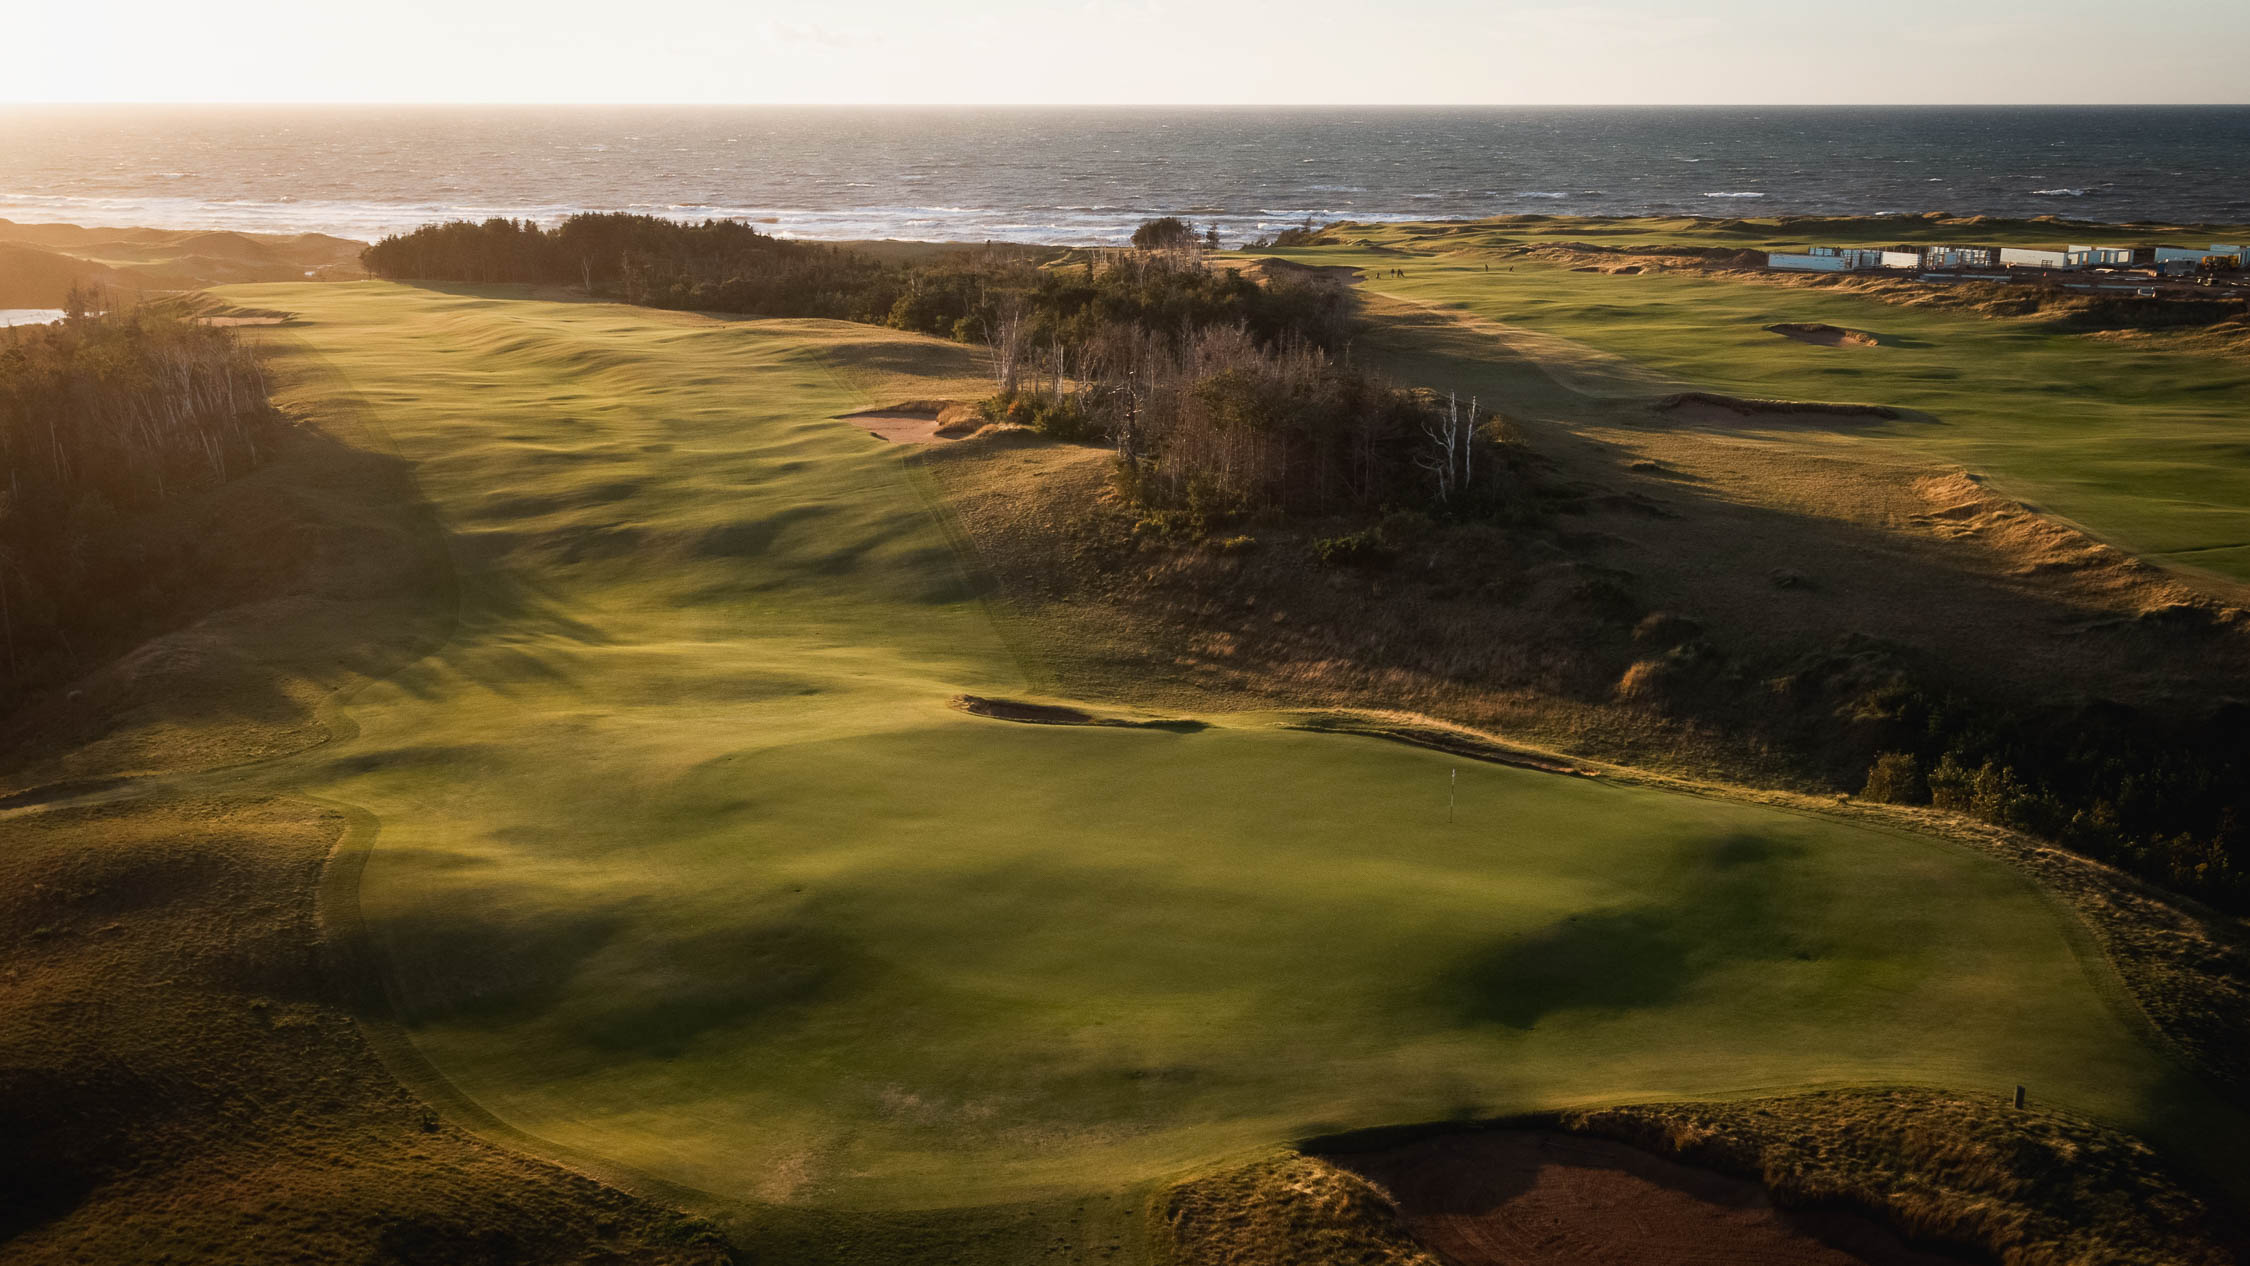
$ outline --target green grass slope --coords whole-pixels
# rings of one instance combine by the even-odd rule
[[[1393,246],[1430,242],[1464,245],[1587,242],[1615,245],[1676,244],[1738,248],[1797,250],[1810,244],[1880,246],[1908,243],[2054,247],[2076,244],[2130,246],[2164,244],[2201,248],[2217,242],[2238,242],[2250,234],[2250,226],[2153,224],[2139,225],[2066,220],[2051,216],[2019,219],[1927,213],[1915,215],[1832,216],[1790,215],[1736,218],[1669,216],[1592,217],[1530,214],[1481,220],[1345,226],[1331,235],[1351,242],[1362,237]]]
[[[1336,234],[1352,244],[1270,252],[1302,263],[1366,267],[1369,287],[1379,294],[1493,322],[1559,344],[1552,359],[1594,365],[1608,372],[1568,384],[1624,397],[1691,389],[1787,400],[1866,402],[1894,406],[1922,415],[1888,423],[1854,422],[1853,433],[1989,473],[2015,494],[2133,551],[2242,580],[2250,575],[2250,361],[2056,331],[2045,323],[1906,307],[1838,290],[1765,284],[1684,272],[1614,275],[1577,271],[1569,263],[1497,255],[1512,246],[1574,241],[1638,244],[1803,245],[1779,226],[1750,223],[1731,233],[1697,221],[1510,221],[1464,226],[1353,226]],[[1987,239],[1976,227],[1885,223],[1859,233],[1814,233],[1813,240]],[[1876,348],[1830,348],[1792,341],[1765,330],[1781,323],[1823,323],[1876,334]],[[2150,235],[2115,230],[2083,241],[2140,240]],[[1999,238],[2029,241],[2033,226],[2015,225]],[[2058,243],[2075,230],[2056,225],[2045,230]]]
[[[460,582],[460,631],[442,651],[346,702],[352,736],[257,775],[373,814],[357,910],[432,1094],[456,1094],[542,1147],[710,1193],[741,1209],[744,1239],[785,1259],[921,1257],[939,1239],[966,1259],[1022,1259],[1058,1241],[1136,1256],[1147,1185],[1311,1133],[1459,1115],[1839,1084],[1915,1082],[1999,1096],[2020,1081],[2043,1101],[2174,1138],[2224,1117],[2132,1033],[2106,971],[2049,902],[2009,869],[1942,843],[1764,808],[1490,766],[1465,765],[1449,812],[1451,757],[1376,740],[1288,731],[1237,715],[1197,732],[1014,725],[950,710],[955,692],[1020,693],[1025,677],[899,451],[831,418],[917,376],[966,372],[962,348],[832,322],[748,321],[367,283],[236,289],[230,299],[300,313],[292,356],[319,356],[389,434],[447,525]]]

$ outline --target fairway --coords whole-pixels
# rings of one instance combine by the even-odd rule
[[[1375,245],[1270,251],[1299,262],[1367,268],[1366,287],[1406,302],[1490,320],[1558,344],[1558,360],[1576,353],[1605,373],[1563,374],[1564,385],[1597,397],[1646,397],[1693,389],[1764,398],[1883,404],[1922,414],[1888,423],[1854,423],[1855,434],[1990,474],[2013,494],[2133,551],[2241,580],[2250,579],[2250,367],[2239,359],[2052,331],[2036,320],[2005,320],[1893,304],[1835,289],[1784,286],[1680,272],[1608,275],[1549,260],[1497,257],[1506,245],[1597,238],[1615,245],[1721,241],[1730,248],[1760,242],[1715,237],[1688,224],[1628,222],[1605,234],[1598,223],[1572,223],[1544,232],[1497,223],[1430,238],[1410,226],[1352,226],[1343,234]],[[1781,323],[1822,323],[1875,334],[1878,346],[1833,348],[1792,341],[1766,331]]]
[[[834,416],[916,395],[974,368],[965,349],[844,323],[746,320],[371,283],[233,288],[230,300],[300,314],[275,347],[296,401],[316,412],[360,408],[409,462],[450,535],[460,626],[443,650],[344,702],[348,736],[258,776],[373,815],[358,906],[412,1048],[449,1087],[531,1140],[752,1207],[784,1206],[834,1219],[1103,1198],[1320,1131],[1569,1105],[1895,1081],[2001,1094],[2021,1082],[2045,1103],[2166,1134],[2206,1106],[2124,1020],[2111,978],[2049,901],[2010,869],[1950,844],[1771,809],[1493,766],[1463,765],[1449,811],[1450,757],[1376,740],[1282,730],[1273,717],[1216,715],[1198,732],[1017,725],[948,708],[958,692],[1020,696],[1031,677],[901,452]]]

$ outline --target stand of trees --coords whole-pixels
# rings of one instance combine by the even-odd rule
[[[775,238],[741,222],[713,220],[690,224],[631,214],[582,214],[546,230],[531,222],[502,219],[432,225],[376,242],[361,257],[371,274],[392,279],[476,283],[510,282],[575,286],[592,295],[659,307],[854,320],[966,341],[990,341],[1003,318],[1029,321],[1025,333],[1040,340],[1081,338],[1097,326],[1115,323],[1174,330],[1240,323],[1269,339],[1286,334],[1331,347],[1349,335],[1349,312],[1339,289],[1310,283],[1262,284],[1235,271],[1206,268],[1194,257],[1142,251],[1087,258],[1082,268],[1042,268],[1019,253],[965,251],[925,263],[891,263],[851,248]]]
[[[1456,515],[1489,510],[1503,483],[1496,424],[1473,403],[1397,388],[1345,358],[1298,338],[1261,339],[1244,325],[1210,326],[1176,338],[1159,329],[1115,325],[1077,343],[1033,344],[1029,361],[985,407],[992,420],[1021,422],[1061,437],[1112,442],[1118,450],[1117,485],[1131,500],[1150,510],[1186,512],[1206,526],[1246,514],[1363,515],[1402,507]]]
[[[1072,439],[1116,443],[1123,486],[1144,505],[1219,517],[1251,511],[1334,514],[1408,506],[1460,513],[1489,501],[1497,466],[1476,461],[1493,439],[1475,408],[1393,388],[1350,361],[1347,350],[1355,319],[1349,290],[1309,270],[1254,276],[1206,262],[1193,226],[1170,216],[1140,226],[1131,251],[1093,252],[1069,265],[1043,266],[1018,254],[964,252],[923,263],[895,264],[846,248],[778,239],[737,222],[680,223],[634,214],[572,216],[553,229],[506,219],[434,225],[376,243],[363,256],[371,273],[401,279],[559,284],[651,306],[855,320],[991,346],[998,391],[986,413]]]
[[[74,295],[69,318],[57,325],[0,331],[0,673],[0,711],[78,662],[77,651],[128,612],[157,604],[156,590],[193,582],[150,559],[144,526],[151,514],[204,488],[238,477],[268,457],[285,423],[269,404],[265,377],[256,359],[232,333],[147,309],[104,311],[100,301]]]
[[[1166,216],[1146,221],[1137,227],[1130,239],[1132,246],[1142,250],[1181,250],[1190,249],[1198,245],[1199,239],[1192,225],[1177,217]]]

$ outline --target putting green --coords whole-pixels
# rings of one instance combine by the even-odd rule
[[[1014,725],[951,711],[955,692],[1014,693],[1023,677],[898,451],[830,418],[869,401],[831,372],[835,363],[958,372],[960,349],[859,327],[807,321],[743,321],[372,284],[241,288],[230,297],[303,315],[292,354],[335,370],[298,393],[351,390],[415,467],[451,538],[460,583],[461,627],[443,651],[348,701],[357,736],[318,751],[295,785],[368,810],[380,822],[358,897],[415,1051],[455,1088],[525,1135],[756,1207],[884,1214],[1096,1198],[1315,1131],[1576,1103],[1868,1082],[1921,1082],[2001,1094],[2009,1086],[2131,1127],[2182,1119],[2197,1102],[2127,1027],[2057,910],[2009,869],[1946,844],[1772,809],[1467,764],[1448,812],[1449,757],[1374,740],[1283,731],[1263,717],[1221,717],[1201,732]]]
[[[1682,273],[1611,275],[1576,271],[1567,264],[1497,256],[1502,247],[1593,237],[1623,243],[1710,242],[1745,245],[1690,225],[1635,223],[1627,230],[1590,224],[1470,226],[1442,237],[1421,237],[1427,226],[1370,226],[1360,245],[1270,252],[1304,263],[1364,267],[1371,290],[1494,321],[1559,342],[1557,360],[1579,351],[1586,363],[1565,381],[1592,396],[1642,396],[1689,389],[1780,399],[1879,403],[1927,415],[1885,424],[1854,422],[1853,433],[1989,473],[2012,492],[2134,551],[2240,580],[2250,580],[2250,362],[2051,329],[2040,324],[1901,306],[1839,290],[1788,287]],[[1871,332],[1881,340],[1874,348],[1828,348],[1767,333],[1768,325],[1814,322]],[[1458,373],[1460,390],[1504,385],[1512,402],[1537,397],[1520,380],[1488,385]]]

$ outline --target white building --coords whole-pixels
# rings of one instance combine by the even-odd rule
[[[1887,269],[1897,269],[1918,270],[1923,267],[1923,258],[1921,252],[1912,250],[1885,250],[1880,253],[1880,266]]]
[[[1835,254],[1820,254],[1817,249],[1812,253],[1768,252],[1767,265],[1770,269],[1816,272],[1846,272],[1850,266],[1843,257]]]
[[[1882,266],[1881,257],[1883,252],[1877,248],[1815,246],[1810,248],[1809,253],[1816,256],[1832,256],[1845,260],[1845,267],[1851,269],[1874,268]]]
[[[2082,267],[2130,266],[2133,252],[2131,247],[2106,247],[2071,245],[2067,252],[2069,262],[2067,266]]]
[[[2024,248],[2002,248],[1999,253],[1999,262],[2002,266],[2012,268],[2042,268],[2059,269],[2071,266],[2069,257],[2065,252]]]
[[[1998,261],[1996,251],[1990,248],[1961,246],[1932,246],[1924,249],[1923,253],[1926,267],[1937,269],[1954,269],[1987,268],[1995,266]]]

